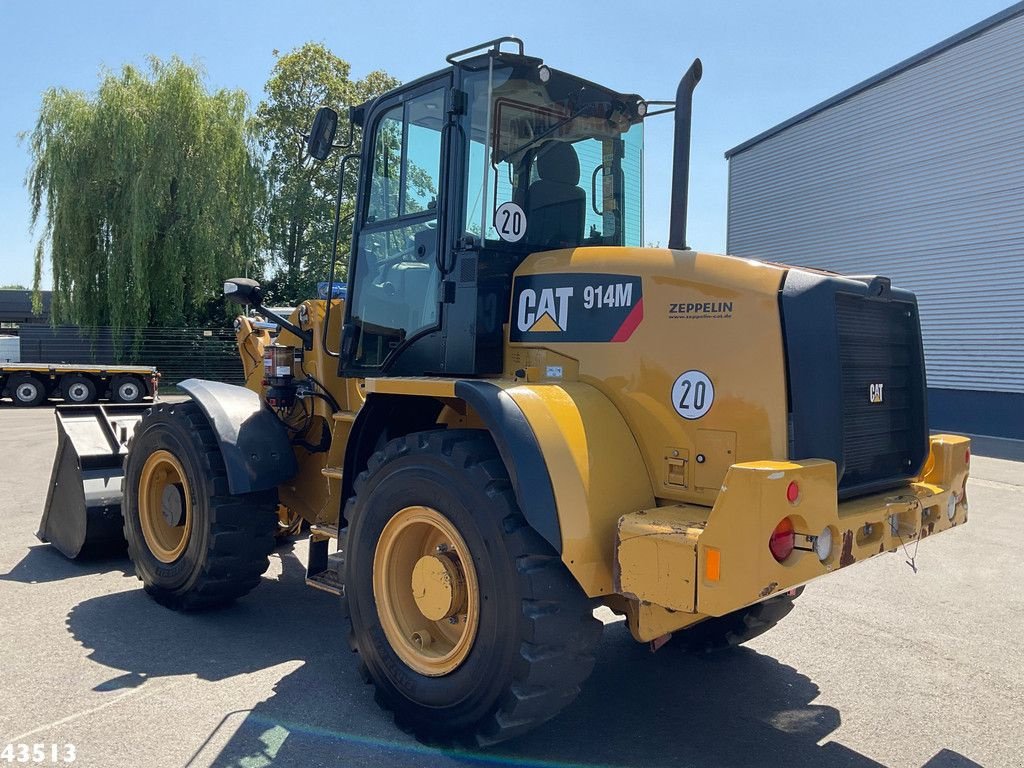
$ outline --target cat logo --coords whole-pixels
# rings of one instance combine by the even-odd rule
[[[523,289],[519,296],[517,316],[517,327],[522,332],[564,332],[568,330],[568,317],[569,301],[574,292],[572,287],[558,287],[556,288],[543,288],[538,292],[531,288]]]
[[[869,384],[869,401],[872,403],[883,403],[883,384],[881,383]]]

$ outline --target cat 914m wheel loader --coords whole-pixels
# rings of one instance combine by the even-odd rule
[[[279,507],[310,523],[309,584],[339,594],[351,622],[351,643],[386,708],[419,738],[493,743],[546,722],[574,699],[592,668],[602,625],[591,613],[599,603],[624,616],[636,640],[687,647],[741,642],[775,625],[805,583],[967,521],[968,439],[928,433],[921,337],[915,296],[882,277],[852,277],[698,252],[685,245],[690,101],[702,69],[696,60],[681,80],[674,103],[645,101],[551,68],[511,37],[449,55],[447,67],[350,110],[350,123],[363,131],[362,151],[343,160],[360,165],[346,297],[305,301],[286,319],[263,307],[260,287],[249,279],[228,280],[225,293],[264,317],[239,317],[236,328],[248,387],[192,379],[180,384],[189,401],[158,404],[119,431],[116,411],[106,415],[109,448],[123,464],[122,524],[136,572],[153,598],[177,610],[223,605],[257,586],[273,545]],[[674,111],[676,131],[669,248],[642,248],[642,124],[657,111]],[[309,153],[322,161],[334,146],[338,115],[323,107],[308,137]]]

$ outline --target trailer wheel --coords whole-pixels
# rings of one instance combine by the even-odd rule
[[[8,385],[8,389],[16,406],[23,407],[34,407],[43,403],[47,397],[46,387],[41,380],[30,374],[17,374],[12,376]]]
[[[574,700],[593,667],[603,625],[592,616],[592,605],[549,544],[528,526],[517,505],[508,475],[489,434],[476,430],[439,430],[417,433],[389,442],[354,483],[356,494],[347,511],[349,522],[346,556],[346,605],[352,625],[352,646],[360,655],[366,678],[376,684],[378,704],[393,712],[396,722],[422,741],[491,744],[519,735],[552,718]]]
[[[128,374],[121,374],[113,377],[110,387],[110,399],[115,402],[127,404],[140,402],[146,396],[146,388],[144,383],[139,377]]]
[[[255,588],[269,564],[268,556],[275,546],[277,497],[274,491],[230,496],[224,463],[215,437],[199,407],[193,402],[158,405],[147,411],[136,427],[124,464],[123,497],[124,530],[135,571],[148,593],[168,608],[187,611],[225,605]]]
[[[68,403],[85,404],[94,402],[97,398],[97,387],[94,381],[88,377],[80,374],[70,374],[61,378],[60,388],[62,396]]]

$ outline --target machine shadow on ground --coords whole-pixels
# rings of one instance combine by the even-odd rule
[[[876,762],[835,742],[817,745],[841,724],[840,711],[812,703],[820,691],[808,677],[772,658],[744,648],[699,657],[687,655],[669,645],[652,656],[647,646],[634,643],[622,623],[607,626],[596,669],[577,702],[552,722],[519,739],[483,752],[439,750],[420,745],[396,729],[388,715],[374,706],[372,688],[362,683],[356,657],[347,650],[347,626],[333,597],[305,588],[303,563],[287,548],[278,551],[284,569],[279,579],[266,579],[256,592],[223,611],[179,615],[157,605],[139,589],[85,600],[70,611],[66,627],[94,661],[118,672],[96,690],[137,686],[156,677],[190,674],[215,682],[298,659],[303,665],[279,680],[272,695],[249,711],[229,714],[192,756],[189,766],[303,766],[368,764],[407,765],[627,765],[662,766],[699,765],[878,766]],[[974,765],[945,749],[928,764],[932,768]]]
[[[46,544],[40,544],[28,549],[27,553],[7,574],[0,574],[0,580],[26,584],[54,582],[66,579],[102,573],[120,572],[126,576],[134,576],[133,567],[125,555],[70,561],[53,546]]]

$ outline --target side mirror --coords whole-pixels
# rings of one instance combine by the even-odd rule
[[[317,112],[311,127],[307,142],[307,147],[309,155],[318,160],[322,161],[326,159],[332,149],[339,119],[336,111],[328,107],[321,107]]]
[[[246,306],[257,307],[262,304],[262,292],[259,283],[249,278],[233,278],[226,281],[223,286],[224,297],[228,300]]]

